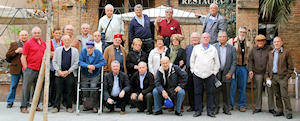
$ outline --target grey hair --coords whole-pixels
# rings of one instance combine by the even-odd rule
[[[219,8],[217,4],[216,3],[212,3],[211,5],[210,3],[210,7],[214,5],[218,8]]]
[[[86,27],[90,28],[90,25],[86,23],[85,23],[81,25],[81,29],[86,26]]]
[[[147,67],[147,63],[143,61],[141,61],[138,63],[138,67],[139,66],[143,64]]]
[[[138,4],[134,6],[134,10],[137,10],[135,9],[139,8],[143,9],[143,6],[140,4]]]
[[[74,27],[70,24],[69,24],[65,26],[64,29],[64,31],[67,27],[71,27],[72,30],[74,30]]]
[[[219,31],[218,34],[218,36],[220,36],[224,34],[227,36],[227,32],[225,31]]]
[[[206,32],[201,35],[203,36],[205,34],[209,35],[209,39],[210,38],[210,34],[207,32]]]
[[[248,29],[244,26],[240,26],[242,27],[239,27],[239,31],[243,30],[247,30]]]
[[[33,34],[35,30],[37,30],[41,32],[41,31],[40,27],[36,26],[32,28],[31,33]]]
[[[109,4],[108,3],[105,7],[105,10],[109,8],[113,8],[112,9],[114,12],[114,8],[113,5]]]
[[[192,32],[190,37],[192,37],[192,35],[195,35],[193,34],[197,35],[198,39],[199,38],[202,36],[197,32]]]
[[[25,30],[23,30],[19,32],[19,37],[21,34],[22,33],[26,33],[28,36],[28,32]]]
[[[115,63],[119,65],[120,68],[120,62],[116,60],[115,60],[111,62],[111,67],[112,67],[114,63],[115,65]]]
[[[173,14],[173,9],[171,7],[167,7],[167,9],[165,11],[171,10]]]

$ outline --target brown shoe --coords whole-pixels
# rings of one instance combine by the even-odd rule
[[[125,111],[120,111],[120,115],[125,115]]]
[[[58,111],[58,109],[57,108],[53,108],[52,113],[57,113]]]
[[[68,108],[67,111],[69,113],[73,113],[73,112],[72,108]]]
[[[93,113],[98,113],[98,109],[97,108],[93,108]]]
[[[246,112],[246,108],[245,107],[241,107],[239,110],[241,111],[239,112]]]
[[[37,111],[43,111],[41,108],[37,107],[36,110]]]
[[[28,113],[30,112],[26,109],[28,108],[21,108],[21,113]]]

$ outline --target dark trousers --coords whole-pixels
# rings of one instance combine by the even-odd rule
[[[214,102],[216,111],[217,110],[219,110],[220,106],[219,106],[220,104],[220,99],[222,94],[223,110],[224,111],[229,111],[230,99],[230,88],[231,84],[230,80],[226,80],[225,73],[224,75],[223,71],[220,71],[218,75],[219,82],[220,80],[222,84],[220,87],[216,88],[214,96]]]
[[[194,96],[194,85],[193,78],[193,74],[191,73],[189,68],[187,68],[188,72],[188,77],[187,88],[188,94],[189,104],[191,108],[194,108],[195,106],[194,99],[195,101]]]
[[[110,97],[113,101],[114,99],[114,103],[112,104],[107,103],[107,100],[104,101],[106,102],[105,105],[109,110],[114,110],[114,106],[116,105],[116,106],[121,108],[121,111],[125,112],[125,108],[129,100],[128,93],[127,95],[125,91],[125,94],[123,98],[119,98],[119,96],[115,97]]]
[[[170,44],[170,37],[164,37],[164,41],[163,39],[164,43],[164,47],[165,46],[169,48]]]
[[[280,112],[285,112],[285,114],[290,114],[292,113],[292,109],[290,101],[290,98],[288,94],[288,78],[284,77],[280,77],[279,75],[275,74],[273,74],[272,79],[272,85],[271,85],[275,94],[276,102],[277,111]],[[284,107],[283,105],[284,102]]]
[[[139,101],[138,99],[139,93],[137,93],[137,98],[136,100],[132,100],[136,107],[141,111],[144,111],[147,107],[147,111],[150,112],[152,112],[153,100],[153,96],[151,92],[150,92],[145,95],[143,95],[143,101]]]
[[[142,41],[143,43],[142,47],[142,51],[146,52],[148,55],[150,52],[154,47],[154,41],[152,40],[148,40],[146,41]]]
[[[56,94],[56,90],[55,86],[56,88],[55,79],[55,71],[50,71],[50,78],[49,93],[49,104],[54,104],[55,102]]]
[[[56,95],[54,107],[58,109],[59,111],[61,103],[61,99],[64,95],[64,102],[67,109],[70,108],[72,108],[72,96],[73,96],[72,92],[74,85],[74,76],[72,72],[71,74],[70,74],[64,78],[62,77],[55,77],[56,81],[55,80],[56,90]]]
[[[203,79],[199,77],[194,74],[193,73],[194,89],[195,107],[195,111],[203,112],[202,111],[203,101],[203,97],[204,87],[205,85],[207,100],[207,113],[213,113],[214,105],[214,86],[215,77],[216,76],[212,75],[208,77]]]

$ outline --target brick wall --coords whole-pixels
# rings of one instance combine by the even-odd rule
[[[293,59],[294,65],[297,69],[298,74],[300,71],[300,39],[299,41],[300,33],[300,0],[296,0],[295,4],[292,5],[291,8],[292,9],[291,14],[286,25],[281,26],[279,29],[279,36],[285,41],[285,45],[284,46],[288,48],[290,51],[292,55],[291,55]]]

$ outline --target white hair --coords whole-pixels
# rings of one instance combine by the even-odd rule
[[[85,23],[81,25],[81,30],[83,27],[87,27],[90,28],[90,25],[86,23]]]
[[[147,63],[143,61],[140,61],[138,64],[138,66],[145,65],[147,69]]]
[[[32,34],[36,31],[42,32],[41,31],[40,27],[36,26],[34,27],[33,27],[31,32]]]
[[[72,30],[74,30],[74,27],[70,24],[69,24],[65,26],[64,29],[64,31],[67,27],[71,27]]]
[[[134,10],[137,10],[135,9],[139,8],[143,9],[143,6],[140,4],[138,4],[134,6]]]
[[[116,60],[115,60],[111,62],[111,66],[112,68],[113,64],[118,64],[120,68],[120,62]]]
[[[109,4],[108,3],[105,7],[105,10],[109,8],[113,8],[112,9],[114,12],[114,8],[113,5]]]
[[[192,32],[191,35],[192,38],[192,35],[196,35],[199,39],[201,37],[199,33],[197,32]]]
[[[19,37],[22,33],[26,33],[28,36],[28,32],[26,30],[22,30],[21,32],[20,30]]]

